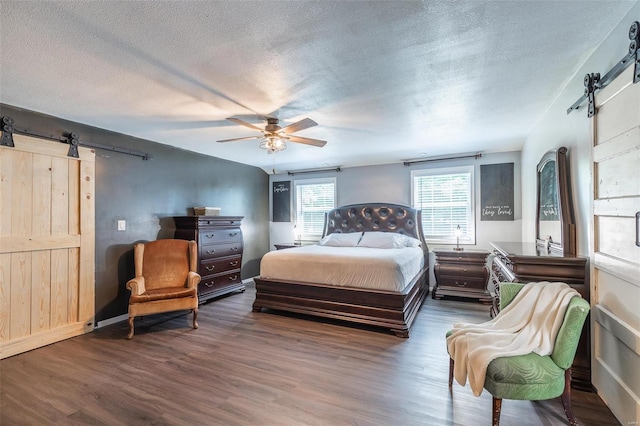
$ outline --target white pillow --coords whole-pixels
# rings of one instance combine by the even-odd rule
[[[420,240],[410,236],[402,234],[396,234],[398,239],[401,244],[403,244],[403,247],[422,247],[422,244]]]
[[[421,245],[420,241],[414,238],[401,234],[389,232],[379,232],[365,232],[359,242],[358,247],[382,248],[386,249],[391,248],[418,247]]]
[[[362,232],[355,232],[353,233],[333,233],[326,236],[319,241],[318,245],[338,247],[356,247],[362,236]]]

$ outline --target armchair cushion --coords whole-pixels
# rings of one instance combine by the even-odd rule
[[[561,395],[564,389],[564,370],[557,366],[549,356],[543,356],[533,353],[523,355],[497,358],[490,362],[488,366],[484,384],[484,388],[495,397],[522,400],[542,400],[554,398]]]
[[[166,288],[152,289],[147,291],[139,295],[132,294],[130,297],[130,304],[148,302],[156,300],[160,300],[173,299],[187,297],[197,297],[197,291],[195,288],[175,287],[164,287]]]

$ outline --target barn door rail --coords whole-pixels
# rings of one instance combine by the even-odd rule
[[[65,133],[60,137],[49,135],[40,134],[26,129],[18,129],[14,127],[14,121],[12,117],[7,116],[3,116],[1,120],[2,126],[2,135],[0,139],[0,146],[14,147],[13,134],[19,134],[69,144],[68,157],[79,158],[78,146],[100,149],[139,157],[145,160],[149,160],[153,158],[149,153],[110,146],[93,142],[80,141],[78,133],[72,132]]]
[[[585,92],[567,111],[568,115],[574,110],[578,110],[586,99],[588,102],[588,117],[594,116],[597,112],[595,106],[595,102],[594,95],[605,87],[633,63],[634,67],[634,77],[633,82],[636,83],[640,82],[640,22],[634,21],[631,25],[629,31],[629,36],[630,42],[628,52],[613,68],[602,77],[597,73],[586,74],[584,80]]]

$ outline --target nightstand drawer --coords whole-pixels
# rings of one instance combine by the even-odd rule
[[[461,277],[480,278],[483,274],[484,264],[480,265],[463,265],[441,264],[437,264],[435,267],[435,273],[441,276],[454,276]]]
[[[456,276],[444,276],[440,275],[437,281],[438,287],[470,288],[477,289],[484,289],[486,284],[485,279],[482,277]]]

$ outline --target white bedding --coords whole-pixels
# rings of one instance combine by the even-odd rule
[[[362,247],[336,247],[312,245],[269,252],[262,259],[260,269],[261,278],[289,281],[295,281],[394,291],[402,292],[424,266],[424,253],[420,247],[409,247],[389,249]]]

